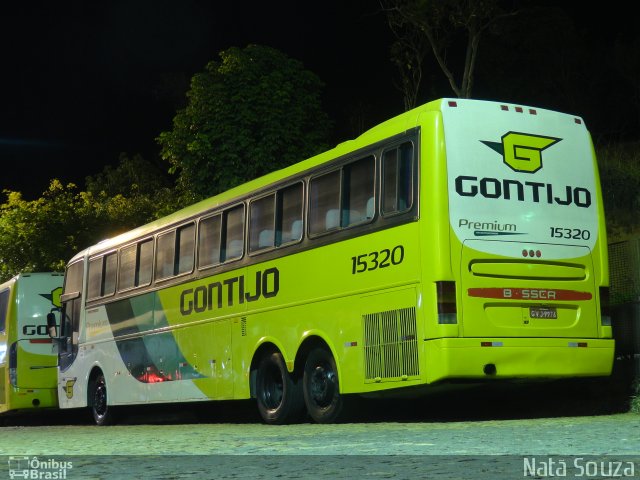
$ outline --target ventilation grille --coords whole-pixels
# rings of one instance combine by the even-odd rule
[[[419,375],[419,367],[417,347],[416,324],[415,307],[363,315],[365,366],[365,379],[401,379],[405,377]]]
[[[241,336],[245,337],[247,334],[247,322],[246,317],[241,317]]]
[[[639,258],[639,245],[637,239],[613,243],[608,246],[610,273],[610,303],[613,305],[635,301],[640,298],[640,279],[637,272],[640,265]]]

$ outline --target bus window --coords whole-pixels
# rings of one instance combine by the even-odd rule
[[[7,313],[10,294],[10,290],[7,289],[0,292],[0,332],[4,332],[6,329],[6,317]]]
[[[285,188],[278,192],[278,210],[279,224],[277,230],[277,245],[284,244],[301,240],[303,229],[303,222],[302,218],[303,210],[303,187],[302,183],[298,183]]]
[[[174,230],[158,236],[157,241],[156,264],[156,279],[159,280],[165,279],[171,277],[174,273],[175,244],[176,232],[177,231]]]
[[[91,300],[106,296],[112,295],[115,291],[115,284],[117,269],[117,257],[115,253],[110,254],[90,259],[89,266],[87,288],[87,299]]]
[[[347,227],[371,220],[375,213],[375,160],[373,156],[369,156],[346,165],[339,170],[314,178],[310,182],[309,204],[310,234],[313,235],[336,229]]]
[[[89,265],[87,287],[87,296],[89,300],[97,298],[101,296],[102,284],[103,256],[102,256],[91,259],[89,262]]]
[[[102,285],[102,296],[107,296],[115,294],[117,267],[117,257],[115,253],[104,256],[103,272]]]
[[[224,261],[229,261],[242,257],[244,240],[244,205],[240,205],[224,212],[225,221],[224,230],[224,243],[225,247],[224,254]]]
[[[61,336],[69,338],[71,341],[61,343],[59,355],[59,367],[64,370],[73,362],[78,350],[80,319],[82,311],[82,291],[84,268],[84,261],[79,261],[68,266],[64,279],[63,294],[60,301],[63,301],[61,320]],[[61,300],[68,295],[69,300]]]
[[[374,213],[375,164],[373,155],[344,166],[344,182],[342,220],[342,226],[347,226],[373,219]]]
[[[395,148],[385,151],[383,154],[382,166],[383,170],[383,203],[382,208],[383,214],[389,215],[408,210],[412,205],[412,176],[413,144],[410,142],[406,142]]]
[[[309,234],[316,235],[340,227],[340,185],[341,171],[337,170],[315,178],[310,181],[309,194]]]
[[[220,263],[220,249],[221,227],[221,215],[220,214],[200,220],[199,224],[198,241],[198,268],[204,268],[209,267]]]
[[[176,257],[176,275],[184,274],[193,271],[194,264],[195,234],[195,224],[189,224],[178,229],[177,233],[178,237]]]
[[[153,241],[150,239],[139,243],[139,248],[135,286],[142,286],[151,284],[153,261]]]
[[[83,278],[83,262],[78,262],[69,266],[66,273],[64,283],[64,294],[82,292]]]
[[[153,241],[151,239],[125,247],[120,250],[120,266],[118,274],[118,290],[121,291],[140,286],[149,285],[151,280],[153,253]],[[110,287],[110,283],[107,278],[110,274],[111,268],[115,269],[115,259],[107,258],[105,266],[105,285],[103,294],[108,295],[108,287]]]
[[[123,248],[119,251],[120,261],[120,266],[118,276],[118,287],[119,291],[126,290],[135,287],[135,274],[136,268],[137,246],[138,245],[134,244]]]
[[[266,249],[267,248],[274,247],[275,243],[274,225],[275,219],[275,193],[251,202],[250,209],[250,240],[249,251],[253,252]]]

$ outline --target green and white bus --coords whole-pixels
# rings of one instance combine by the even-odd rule
[[[113,407],[123,405],[255,398],[264,421],[275,424],[299,421],[307,414],[318,423],[338,421],[351,394],[377,394],[453,380],[517,379],[607,376],[612,368],[614,345],[609,317],[602,314],[608,283],[607,246],[597,165],[590,136],[581,117],[541,109],[483,101],[441,99],[406,112],[329,151],[240,186],[78,253],[67,265],[62,303],[65,320],[62,334],[68,341],[60,353],[59,386],[61,408],[90,407],[98,424],[110,423]]]
[[[55,342],[50,338],[46,318],[50,314],[59,319],[60,298],[63,282],[63,273],[22,273],[0,285],[0,414],[37,408],[54,408],[58,406],[57,397],[57,369],[58,353]]]

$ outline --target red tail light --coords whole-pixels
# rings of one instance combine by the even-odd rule
[[[599,291],[600,295],[600,305],[601,321],[601,325],[606,326],[611,326],[610,300],[609,295],[609,287],[600,287]]]
[[[454,281],[441,281],[436,283],[437,296],[438,324],[457,324],[456,286]]]
[[[18,342],[13,342],[10,347],[9,352],[9,376],[11,385],[15,387],[17,386],[17,364],[18,360],[17,357],[17,353]]]

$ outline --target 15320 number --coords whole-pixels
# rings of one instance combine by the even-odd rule
[[[591,231],[584,229],[573,228],[575,229],[560,227],[550,227],[550,236],[553,238],[558,238],[580,240],[589,240],[591,236]]]
[[[398,265],[403,262],[405,253],[403,245],[398,245],[391,249],[385,249],[351,257],[352,263],[352,274],[356,274],[389,267],[394,265]]]

